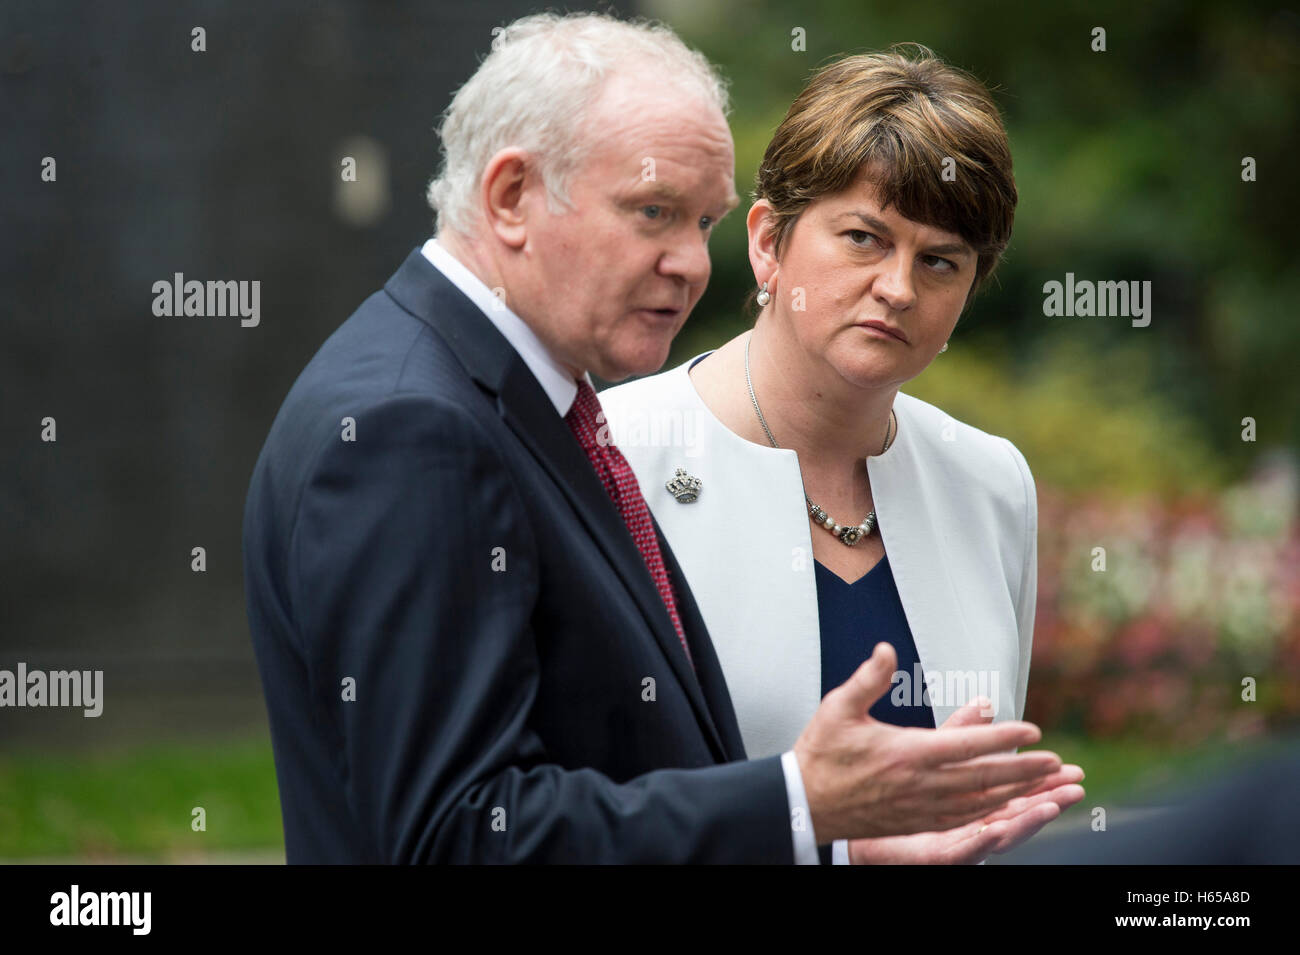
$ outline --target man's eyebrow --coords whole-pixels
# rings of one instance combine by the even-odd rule
[[[655,181],[650,183],[644,182],[640,183],[631,190],[634,197],[638,202],[647,198],[660,198],[672,201],[680,201],[683,197],[681,191],[675,187],[666,183]]]
[[[887,238],[892,238],[892,232],[886,223],[866,213],[859,211],[842,213],[838,218],[855,217],[872,229]],[[974,254],[974,250],[966,242],[948,243],[926,247],[927,254],[942,254],[965,255]]]
[[[659,198],[674,202],[681,202],[684,197],[682,192],[672,185],[656,181],[652,183],[641,183],[632,189],[633,201],[643,201],[647,198]],[[740,203],[740,197],[733,190],[719,207],[724,215],[735,209]]]

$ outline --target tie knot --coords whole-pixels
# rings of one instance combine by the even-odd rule
[[[604,414],[595,391],[585,378],[578,381],[578,390],[572,406],[564,418],[584,449],[609,446],[612,442]]]

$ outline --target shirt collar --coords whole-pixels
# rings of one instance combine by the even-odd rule
[[[456,258],[435,237],[429,239],[421,249],[424,257],[477,306],[510,343],[537,380],[561,416],[567,415],[576,397],[579,384],[564,367],[550,353],[537,335],[518,315],[508,308],[503,298],[493,293],[480,278]],[[590,384],[590,376],[584,372],[584,379]]]

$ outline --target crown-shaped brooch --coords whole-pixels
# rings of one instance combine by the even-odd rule
[[[677,468],[672,479],[665,483],[665,487],[679,503],[691,503],[698,499],[702,486],[701,480],[688,474],[683,468]]]

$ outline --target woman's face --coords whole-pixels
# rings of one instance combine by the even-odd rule
[[[790,329],[806,354],[827,364],[846,381],[861,387],[896,387],[918,375],[938,353],[954,329],[974,279],[977,255],[960,236],[904,218],[893,209],[881,209],[875,186],[863,176],[849,190],[810,202],[789,231],[779,261],[773,256],[771,240],[762,224],[771,210],[761,199],[749,213],[751,256],[759,280],[768,280],[775,317]]]

